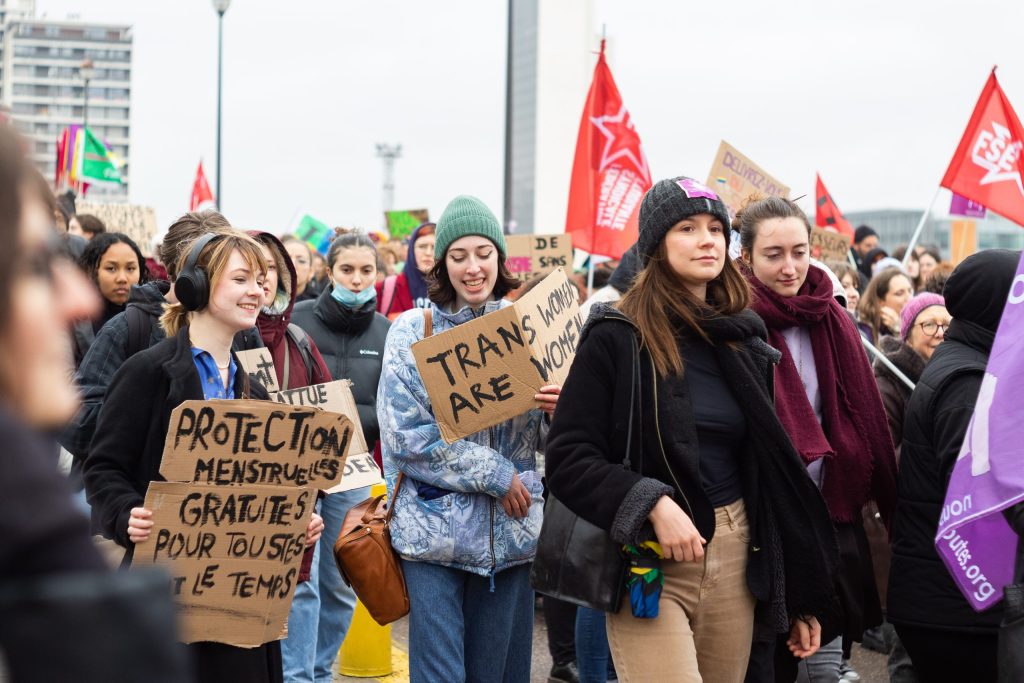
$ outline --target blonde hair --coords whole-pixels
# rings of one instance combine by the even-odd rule
[[[223,274],[232,253],[237,250],[254,273],[265,276],[267,272],[267,264],[260,245],[255,239],[235,229],[227,228],[213,231],[217,237],[202,248],[196,263],[196,268],[202,268],[208,276],[210,294]],[[190,322],[189,312],[181,303],[167,304],[159,322],[169,338],[175,335]],[[190,244],[186,244],[180,250],[177,267],[179,277],[192,250]]]

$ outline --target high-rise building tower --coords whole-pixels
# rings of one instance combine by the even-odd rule
[[[564,231],[569,187],[580,117],[593,73],[600,36],[593,24],[593,0],[509,0],[509,83],[508,87],[505,198],[505,221],[508,228],[518,233],[558,233]]]
[[[31,2],[0,0],[0,16],[3,20],[0,46],[0,100],[18,128],[31,142],[31,158],[47,179],[54,179],[57,138],[67,125],[88,123],[89,129],[126,163],[121,170],[124,185],[114,187],[91,186],[88,198],[103,201],[127,199],[130,155],[130,115],[132,36],[130,26],[90,24],[74,20],[57,21],[31,18]],[[86,73],[90,76],[86,95],[84,77]],[[91,72],[83,72],[83,66],[91,67]]]

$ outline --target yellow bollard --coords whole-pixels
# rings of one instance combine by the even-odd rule
[[[351,625],[339,650],[338,663],[338,672],[344,676],[368,678],[386,676],[392,673],[391,625],[381,626],[375,622],[361,602],[357,602]],[[386,486],[382,483],[372,487],[371,496],[386,494]]]

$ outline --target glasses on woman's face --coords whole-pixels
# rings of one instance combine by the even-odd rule
[[[937,323],[933,321],[927,321],[922,323],[918,323],[918,325],[927,336],[933,337],[937,335],[940,329],[945,333],[949,327],[949,323]]]

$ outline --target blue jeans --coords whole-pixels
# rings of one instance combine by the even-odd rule
[[[490,581],[488,577],[430,563],[403,560],[402,565],[410,601],[409,634],[410,679],[412,683],[459,683],[469,681],[473,683],[530,683],[534,595],[529,582],[529,564],[506,569],[494,575],[494,592],[489,592]]]
[[[613,676],[614,671],[612,664],[606,629],[606,620],[604,612],[578,606],[577,611],[575,629],[576,659],[578,667],[580,683],[603,683]]]
[[[323,517],[325,526],[321,539],[316,547],[309,581],[301,583],[296,587],[288,622],[289,637],[281,643],[285,680],[291,683],[330,683],[333,679],[333,665],[350,624],[356,603],[356,595],[344,582],[334,561],[333,550],[347,511],[370,496],[370,487],[365,487],[329,495],[317,503],[317,511]]]

